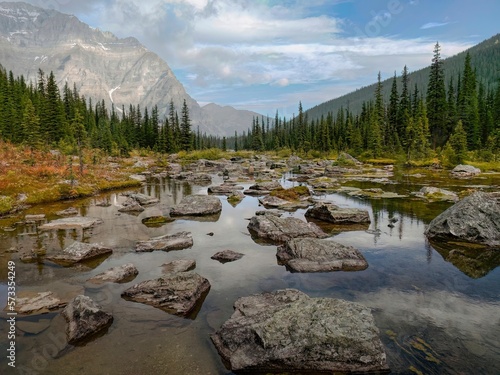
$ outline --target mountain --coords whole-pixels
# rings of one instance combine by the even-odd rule
[[[67,83],[72,90],[74,84],[79,92],[87,98],[92,98],[93,102],[104,100],[109,109],[113,103],[118,112],[124,105],[126,111],[130,104],[151,108],[157,104],[161,118],[167,113],[169,104],[172,99],[179,114],[185,99],[190,112],[193,129],[199,128],[202,133],[217,135],[233,135],[235,130],[240,133],[248,128],[252,116],[261,116],[256,113],[212,105],[205,109],[189,96],[166,62],[145,47],[136,39],[132,37],[121,39],[108,32],[93,28],[74,17],[57,11],[44,9],[20,2],[1,2],[0,7],[0,63],[4,68],[13,72],[15,76],[23,75],[27,82],[36,82],[39,69],[46,73],[53,72],[61,89]]]
[[[239,121],[243,120],[247,127],[240,129],[243,131],[247,131],[251,127],[253,119],[256,116],[260,117],[263,115],[259,115],[254,112],[245,110],[237,110],[230,106],[220,106],[214,103],[210,103],[202,107],[203,112],[206,117],[207,121],[215,126],[218,122],[218,126],[222,129],[227,129],[231,127],[231,125]],[[234,131],[233,133],[228,135],[234,135]],[[241,134],[240,130],[238,133]]]
[[[456,88],[457,82],[456,77],[463,71],[466,53],[469,52],[471,57],[471,65],[475,69],[478,82],[483,82],[486,87],[496,87],[500,79],[500,33],[467,50],[456,55],[443,60],[443,66],[445,74],[445,81],[447,88],[450,77],[454,77],[454,85]],[[307,111],[309,119],[318,119],[324,114],[325,118],[329,111],[335,115],[340,107],[348,108],[355,113],[360,113],[363,102],[367,102],[374,99],[376,83],[362,88],[355,91],[315,106]],[[409,89],[412,94],[416,83],[417,84],[419,92],[425,96],[427,90],[430,67],[426,67],[409,74]],[[388,102],[392,83],[392,77],[382,82],[384,99]],[[397,79],[398,88],[401,93],[402,86],[400,75]],[[442,50],[446,50],[446,45],[441,45]]]

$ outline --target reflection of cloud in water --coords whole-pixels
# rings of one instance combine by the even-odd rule
[[[386,330],[427,333],[432,332],[431,339],[441,348],[435,348],[439,352],[448,352],[448,345],[463,345],[464,352],[462,357],[458,356],[453,360],[464,361],[463,368],[469,366],[470,354],[482,357],[486,364],[500,370],[500,342],[498,338],[500,334],[500,304],[482,302],[463,295],[442,291],[415,292],[401,291],[393,289],[383,289],[377,292],[359,295],[357,301],[375,309],[376,320],[382,335]]]

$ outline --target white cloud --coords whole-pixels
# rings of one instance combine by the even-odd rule
[[[449,22],[445,22],[441,23],[435,22],[429,22],[431,23],[427,23],[421,26],[420,29],[424,29],[422,30],[429,29],[438,27],[442,27],[447,25],[451,23]]]
[[[406,63],[413,71],[430,63],[435,40],[409,39],[388,36],[366,37],[346,37],[343,29],[349,20],[336,18],[333,13],[310,12],[313,7],[333,3],[325,0],[312,0],[307,2],[295,0],[282,1],[220,0],[88,0],[81,12],[91,12],[96,9],[100,10],[95,26],[105,30],[109,30],[121,37],[134,36],[149,48],[159,54],[176,72],[183,71],[188,92],[196,98],[196,92],[217,92],[228,87],[242,89],[263,85],[290,90],[299,85],[308,85],[314,89],[306,94],[318,99],[318,103],[341,94],[338,89],[340,81],[352,82],[362,77],[374,77],[369,81],[375,81],[377,72],[381,70],[384,77],[392,76],[394,71],[400,72]],[[456,54],[471,45],[464,43],[440,41],[443,47],[443,56]],[[428,23],[421,28],[444,26],[448,23]],[[390,13],[381,12],[373,15],[382,19],[391,17]],[[329,91],[324,88],[328,82],[330,87]],[[202,100],[211,101],[206,95]]]

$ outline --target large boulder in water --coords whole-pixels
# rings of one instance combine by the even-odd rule
[[[307,237],[316,238],[325,238],[329,236],[321,230],[315,223],[307,223],[302,220],[293,217],[281,218],[273,214],[265,214],[252,217],[247,227],[252,233],[258,237],[278,242],[284,242],[293,238],[303,238]]]
[[[112,325],[113,317],[111,314],[107,313],[88,296],[79,295],[65,307],[61,314],[65,318],[68,323],[67,329],[66,331],[69,344],[75,344],[86,340]]]
[[[368,264],[366,260],[358,250],[351,246],[347,246],[333,241],[311,238],[305,238],[301,239],[292,239],[285,244],[278,247],[277,253],[277,257],[280,263],[285,264],[288,269],[294,272],[320,272],[343,271],[352,271],[363,270],[367,268]]]
[[[215,196],[201,195],[191,195],[183,198],[180,203],[176,206],[172,208],[170,212],[170,216],[196,216],[213,215],[218,214],[222,211],[222,206],[221,202],[219,198]]]
[[[175,315],[188,316],[200,306],[210,288],[210,282],[193,271],[185,272],[167,274],[157,279],[144,281],[129,288],[122,293],[123,298],[153,306]]]
[[[355,208],[343,208],[331,203],[319,203],[307,210],[305,214],[306,217],[337,224],[360,223],[370,223],[370,219],[368,211]]]
[[[500,192],[492,193],[477,192],[460,201],[442,213],[431,221],[425,232],[426,236],[432,240],[451,240],[480,244],[490,246],[500,246]]]
[[[474,177],[480,174],[481,170],[480,169],[470,165],[457,165],[450,173],[453,177],[464,178]]]
[[[113,250],[101,244],[93,243],[89,244],[76,241],[68,247],[64,249],[63,253],[52,256],[46,257],[46,261],[47,260],[60,264],[65,265],[71,265],[76,263],[85,261],[106,255],[112,254]]]
[[[167,251],[174,250],[180,250],[188,248],[193,246],[193,242],[192,233],[183,231],[170,235],[165,235],[157,237],[152,238],[148,240],[143,241],[139,241],[136,243],[135,250],[137,252],[151,252],[157,250]]]
[[[387,372],[386,356],[370,309],[360,304],[337,299],[325,298],[311,298],[298,290],[287,289],[238,299],[234,304],[235,312],[211,338],[220,355],[234,372],[326,372],[330,373],[373,372]]]

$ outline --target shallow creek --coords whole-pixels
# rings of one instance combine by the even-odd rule
[[[65,322],[58,312],[18,318],[16,370],[8,369],[5,347],[8,329],[5,314],[1,318],[0,331],[2,354],[0,361],[0,374],[229,374],[208,337],[231,315],[234,301],[241,296],[284,288],[296,288],[314,297],[341,298],[361,303],[372,308],[393,374],[499,374],[500,370],[500,263],[498,252],[485,256],[473,251],[471,264],[454,264],[446,260],[446,249],[436,250],[422,234],[428,222],[452,203],[430,203],[412,198],[380,199],[362,199],[339,193],[318,195],[315,199],[332,201],[341,206],[365,208],[369,211],[372,221],[368,229],[341,231],[337,228],[324,227],[336,241],[359,248],[370,265],[365,271],[310,274],[290,273],[276,262],[276,246],[253,240],[247,229],[248,221],[260,207],[257,198],[249,196],[233,208],[222,195],[223,211],[218,217],[193,221],[180,219],[156,228],[147,227],[140,222],[143,218],[164,214],[186,194],[207,194],[207,187],[161,179],[149,181],[140,192],[159,198],[160,204],[149,207],[139,215],[119,213],[117,208],[126,198],[118,193],[111,193],[85,200],[60,203],[32,208],[14,221],[19,221],[27,214],[46,214],[46,222],[57,218],[55,211],[74,206],[82,216],[99,217],[104,221],[92,229],[40,232],[35,225],[13,225],[13,218],[0,220],[0,305],[5,307],[7,298],[7,261],[16,262],[16,279],[18,290],[53,291],[62,294],[79,290],[91,297],[114,316],[114,322],[105,334],[83,346],[70,347],[65,344]],[[211,288],[198,313],[190,319],[173,316],[159,309],[122,299],[119,294],[134,283],[162,276],[162,264],[175,259],[196,259],[196,272],[210,281]],[[441,174],[428,174],[412,177],[397,174],[389,185],[365,181],[351,181],[344,185],[363,188],[375,187],[405,195],[429,184],[458,192],[481,185],[485,190],[500,184],[500,175],[474,180],[449,180]],[[114,249],[113,254],[105,259],[66,268],[48,262],[22,263],[19,255],[29,249],[46,249],[47,254],[60,251],[76,240],[102,243]],[[135,241],[186,230],[192,233],[194,244],[190,249],[168,252],[134,253]],[[133,281],[123,284],[110,283],[89,287],[84,281],[108,268],[134,262],[140,273]],[[215,252],[229,249],[246,254],[241,260],[223,264],[210,258]],[[304,208],[284,214],[304,219]],[[221,177],[214,176],[213,185],[222,183]],[[288,187],[293,184],[284,177],[281,184]],[[397,219],[392,228],[388,226],[391,218]]]

